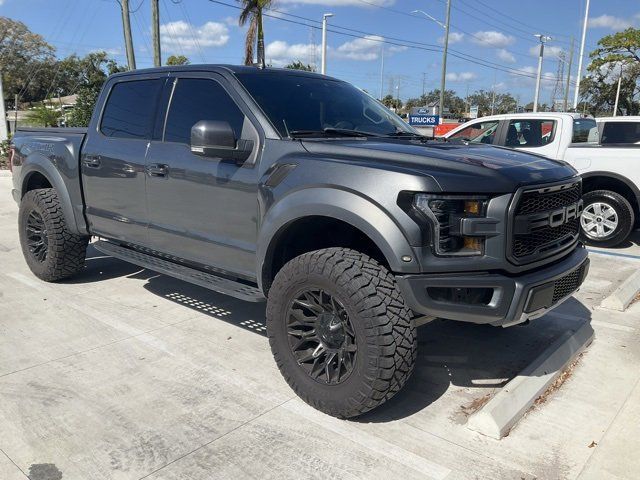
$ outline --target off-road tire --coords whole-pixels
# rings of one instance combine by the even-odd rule
[[[89,237],[71,233],[66,223],[56,191],[51,188],[31,190],[25,194],[20,204],[19,215],[19,233],[21,246],[25,260],[33,273],[39,278],[47,282],[51,282],[67,278],[83,270]],[[36,257],[30,248],[28,239],[27,230],[28,219],[33,211],[43,220],[46,238],[46,256],[41,261]]]
[[[627,239],[633,228],[635,219],[633,208],[627,199],[615,192],[606,190],[594,190],[583,195],[584,207],[585,211],[591,205],[598,202],[605,203],[614,209],[618,218],[618,225],[611,234],[601,238],[594,238],[587,235],[582,227],[580,231],[582,240],[591,245],[603,247],[612,247],[620,244]]]
[[[384,403],[396,394],[410,377],[417,356],[417,337],[414,322],[394,279],[387,269],[368,256],[353,250],[344,248],[329,248],[304,254],[292,259],[278,272],[269,291],[267,309],[267,331],[272,352],[283,377],[299,397],[318,410],[339,418],[346,418],[358,416]],[[321,384],[308,374],[297,362],[288,339],[287,325],[289,308],[299,291],[310,287],[323,289],[343,304],[355,333],[357,352],[352,372],[342,383],[335,385]]]

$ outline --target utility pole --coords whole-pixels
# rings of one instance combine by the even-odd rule
[[[154,63],[154,67],[161,67],[161,54],[160,31],[159,4],[159,0],[151,0],[152,22],[152,36]]]
[[[400,109],[400,94],[399,96],[400,88],[400,80],[399,78],[398,83],[396,86],[396,114]]]
[[[427,73],[425,72],[423,72],[422,89],[422,97],[425,97],[426,93],[426,77]]]
[[[129,70],[136,70],[135,57],[132,39],[130,19],[129,0],[120,0],[122,15],[123,28],[127,60]]]
[[[613,114],[614,118],[617,115],[621,85],[622,80],[623,68],[622,64],[621,63],[620,70],[620,74],[618,82],[617,89]]]
[[[572,36],[568,64],[568,69],[565,88],[563,102],[563,111],[566,112],[568,107],[568,98],[570,87],[571,70],[574,52],[574,39]]]
[[[14,135],[17,129],[18,117],[18,109],[19,95],[15,93],[14,102],[14,127],[13,131]]]
[[[491,113],[491,115],[494,115],[495,106],[496,90],[496,84],[497,74],[495,68],[494,71],[494,81],[492,87],[493,92],[492,93]]]
[[[0,71],[0,132],[0,141],[4,141],[8,140],[7,122],[6,119],[4,98],[4,94],[2,82],[2,74]]]
[[[327,45],[327,19],[334,15],[331,13],[324,13],[322,20],[322,39],[321,62],[321,72],[323,75],[326,74],[326,67]]]
[[[444,112],[444,104],[446,81],[446,68],[448,45],[449,40],[450,22],[451,0],[447,0],[446,20],[445,27],[445,33],[443,55],[442,65],[441,80],[440,94],[439,103],[439,114],[442,116]]]
[[[551,40],[551,37],[546,36],[541,34],[534,35],[539,39],[540,43],[540,47],[539,54],[537,75],[533,106],[533,112],[538,112],[538,105],[540,85],[541,81],[542,67],[544,52],[544,46],[546,41]]]
[[[577,79],[575,91],[574,96],[573,108],[577,110],[579,96],[579,92],[581,80],[583,59],[584,55],[584,51],[588,21],[588,17],[589,11],[590,0],[586,0],[585,16],[584,17],[582,33],[580,52],[579,56],[578,65]]]
[[[384,72],[384,43],[381,43],[381,60],[380,81],[380,101],[382,101],[383,97]]]

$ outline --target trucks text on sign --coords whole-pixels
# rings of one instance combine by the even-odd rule
[[[439,124],[439,115],[413,114],[412,112],[409,116],[409,125],[414,126],[435,126]]]

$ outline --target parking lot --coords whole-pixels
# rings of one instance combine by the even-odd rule
[[[593,252],[591,272],[581,291],[557,310],[525,327],[504,329],[438,320],[419,328],[419,359],[410,382],[393,400],[357,420],[342,421],[317,412],[297,398],[282,379],[272,359],[265,333],[264,305],[245,303],[102,255],[90,247],[85,271],[72,281],[46,285],[30,273],[20,253],[16,223],[17,206],[10,200],[10,178],[0,178],[0,397],[0,479],[66,480],[71,479],[347,478],[462,479],[636,479],[640,473],[640,302],[622,313],[599,309],[600,302],[640,265],[639,232],[621,249]],[[543,396],[502,441],[489,438],[466,428],[467,419],[577,319],[587,319],[595,331],[595,339],[564,378],[564,383]]]

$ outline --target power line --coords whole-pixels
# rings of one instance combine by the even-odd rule
[[[400,47],[410,48],[438,53],[442,51],[442,46],[407,40],[396,39],[393,37],[383,37],[379,35],[332,24],[328,31],[340,35],[367,40],[373,42],[387,44]],[[517,76],[536,79],[536,75],[527,73],[517,69],[469,55],[462,52],[450,49],[449,55],[467,62],[494,69]],[[277,13],[277,15],[263,13],[263,16],[294,24],[300,25],[317,29],[322,28],[312,23],[320,23],[316,20],[291,14],[273,9],[268,10]],[[207,0],[210,2],[236,9],[242,8],[219,0]],[[305,23],[295,20],[284,18],[283,15],[291,16],[311,23]],[[365,36],[348,33],[348,31],[354,31],[365,35]],[[335,30],[339,28],[342,30]]]

